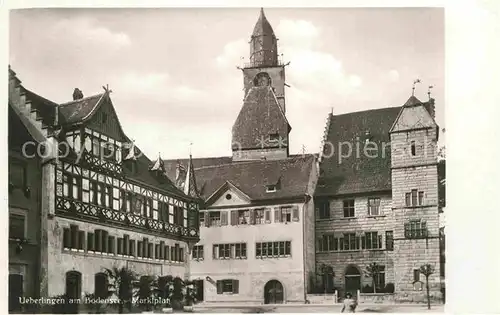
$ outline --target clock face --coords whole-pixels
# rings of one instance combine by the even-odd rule
[[[254,85],[257,86],[270,86],[271,82],[271,80],[268,74],[264,72],[257,74],[255,78],[254,79]]]

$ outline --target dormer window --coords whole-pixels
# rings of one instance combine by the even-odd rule
[[[266,192],[270,193],[278,191],[277,190],[277,186],[275,185],[268,185],[266,188]]]

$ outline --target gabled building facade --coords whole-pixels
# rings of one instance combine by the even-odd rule
[[[39,200],[40,227],[36,229],[36,241],[40,243],[39,295],[45,297],[63,294],[73,298],[82,298],[85,293],[99,294],[107,290],[104,268],[127,267],[142,276],[153,275],[169,275],[187,278],[189,274],[189,250],[199,239],[198,216],[198,200],[189,196],[175,186],[166,175],[161,157],[155,162],[150,161],[123,132],[110,97],[110,91],[105,89],[104,93],[84,98],[81,91],[75,89],[72,101],[62,104],[57,104],[41,97],[23,87],[13,71],[9,69],[9,104],[37,135],[44,150],[40,180],[42,193]]]
[[[224,157],[166,161],[167,172],[172,180],[186,191],[192,191],[183,180],[188,170],[194,170],[198,196],[204,201],[200,214],[200,242],[194,247],[191,257],[191,279],[196,281],[198,289],[198,299],[207,302],[239,303],[243,302],[266,303],[302,303],[306,300],[308,274],[314,271],[314,208],[312,196],[317,179],[316,157],[312,155],[289,155],[289,133],[291,129],[285,114],[285,66],[278,60],[277,39],[262,9],[250,40],[250,61],[242,70],[245,92],[243,104],[232,128],[232,156]]]
[[[434,120],[434,99],[422,102],[412,95],[403,106],[350,113],[341,115],[329,115],[320,162],[320,175],[315,193],[316,215],[316,266],[327,265],[333,268],[333,281],[329,285],[343,294],[347,292],[395,292],[398,300],[414,301],[425,298],[421,291],[425,278],[418,270],[423,264],[430,264],[436,269],[430,279],[432,297],[438,298],[440,294],[439,236],[437,150],[438,128]],[[369,264],[377,264],[379,272],[372,277],[367,276]]]

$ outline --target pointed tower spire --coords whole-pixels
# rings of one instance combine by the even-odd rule
[[[250,42],[250,62],[252,67],[273,66],[278,65],[277,39],[271,26],[264,13],[263,7],[261,8],[259,17],[254,27]]]
[[[190,153],[188,168],[186,174],[186,178],[184,184],[184,193],[189,196],[196,198],[199,198],[198,190],[197,189],[195,176],[194,172],[194,168],[192,160],[192,156]]]

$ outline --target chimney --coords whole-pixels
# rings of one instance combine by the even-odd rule
[[[73,94],[73,100],[83,99],[81,98],[83,98],[83,94],[81,90],[77,88],[75,88]]]

